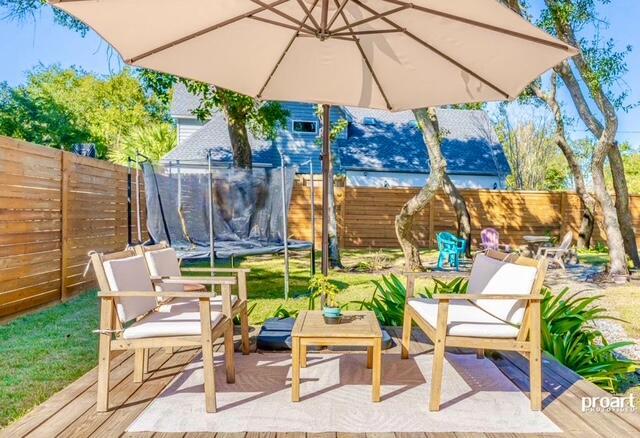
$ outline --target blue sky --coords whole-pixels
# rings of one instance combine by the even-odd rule
[[[84,38],[77,33],[53,23],[53,15],[49,7],[44,7],[34,18],[21,23],[4,20],[0,21],[0,81],[5,81],[12,85],[17,85],[24,81],[26,72],[40,63],[46,65],[57,63],[65,67],[74,65],[94,73],[107,74],[122,69],[122,64],[117,54],[113,53],[97,35],[90,33]],[[612,0],[609,5],[601,7],[602,14],[609,23],[608,28],[601,29],[602,40],[613,37],[620,49],[630,44],[634,49],[628,58],[629,72],[618,90],[625,88],[630,91],[629,103],[640,101],[640,31],[637,20],[640,15],[640,0]],[[620,113],[619,141],[629,140],[635,147],[640,147],[640,108],[636,108],[626,113]],[[572,136],[577,138],[585,135],[583,126],[576,124],[573,128]],[[540,4],[542,0],[529,0],[535,6]],[[0,8],[0,17],[5,16],[5,11]],[[568,100],[568,96],[563,92],[564,98]]]

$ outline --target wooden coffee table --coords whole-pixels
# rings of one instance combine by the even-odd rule
[[[307,347],[311,345],[320,346],[367,346],[367,368],[372,369],[372,399],[375,403],[380,401],[380,396],[382,341],[382,332],[374,313],[369,311],[345,311],[341,324],[325,324],[321,311],[301,311],[296,319],[292,334],[292,402],[298,402],[300,398],[300,368],[306,367]]]

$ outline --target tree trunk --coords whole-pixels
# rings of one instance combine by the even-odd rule
[[[252,153],[245,121],[245,118],[235,117],[227,112],[225,111],[227,118],[228,130],[232,147],[234,166],[247,169],[252,169]]]
[[[443,187],[456,213],[457,222],[458,236],[465,240],[467,242],[466,249],[466,256],[471,258],[471,221],[469,213],[467,209],[465,201],[447,174],[445,173],[443,177]]]
[[[632,261],[635,268],[640,268],[640,261],[633,222],[629,206],[629,193],[624,171],[624,165],[618,144],[614,144],[609,151],[608,156],[616,198],[615,199],[615,205],[618,219],[624,242],[625,251],[627,255]]]
[[[329,264],[330,268],[344,268],[341,262],[341,258],[339,244],[337,229],[337,212],[335,198],[335,178],[331,177],[329,183],[329,221],[328,225],[329,233],[328,231],[329,239]]]
[[[446,162],[441,153],[438,123],[434,108],[413,110],[413,112],[424,137],[430,161],[430,170],[427,182],[415,196],[405,203],[395,220],[396,234],[405,258],[405,271],[419,271],[424,269],[420,257],[418,244],[413,234],[413,226],[416,216],[422,211],[435,195],[437,190],[442,186],[444,176],[446,172]]]
[[[577,246],[578,249],[589,249],[591,245],[591,241],[595,224],[595,218],[591,210],[585,206],[584,201],[582,201],[583,211],[581,223],[580,228],[578,233]]]
[[[612,143],[601,140],[594,154],[594,159],[591,167],[593,180],[594,192],[603,214],[603,221],[606,233],[609,250],[610,263],[609,268],[611,276],[622,275],[628,275],[624,243],[618,220],[617,213],[614,203],[606,187],[604,172],[604,162]]]

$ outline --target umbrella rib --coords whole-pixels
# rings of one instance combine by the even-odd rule
[[[141,54],[125,60],[126,63],[131,64],[165,50],[181,44],[208,33],[259,13],[269,9],[269,7],[274,7],[291,0],[277,0],[272,3],[252,10],[238,16],[230,18],[221,22],[185,36],[171,42],[147,51]]]
[[[261,98],[262,94],[266,88],[279,67],[282,61],[288,52],[293,43],[298,36],[298,32],[303,28],[301,26],[293,35],[289,42],[283,51],[266,80],[260,89],[257,95],[258,98]],[[315,0],[313,4],[309,10],[305,11],[306,16],[302,20],[301,24],[304,24],[311,15],[317,4],[320,0]]]
[[[337,33],[345,30],[349,28],[355,28],[363,24],[380,19],[382,19],[387,16],[394,14],[406,9],[408,9],[411,7],[409,5],[405,5],[380,13],[375,13],[375,15],[366,18],[353,23],[349,25],[342,26],[332,31]],[[342,14],[343,18],[344,20],[344,14]]]
[[[403,28],[393,21],[386,17],[381,17],[383,21],[397,29],[402,29],[401,32],[420,44],[434,53],[478,80],[488,86],[502,95],[507,99],[512,98],[509,94],[480,75],[444,53],[415,35]],[[351,0],[355,3],[372,13],[377,13],[375,10],[364,4],[359,0]]]
[[[504,34],[560,49],[567,50],[571,50],[571,46],[559,42],[551,41],[541,38],[519,32],[506,29],[486,23],[481,22],[441,11],[409,3],[399,0],[383,0],[383,1],[397,5],[405,5],[409,7],[425,13],[438,16],[455,21],[456,21]]]
[[[271,12],[282,17],[283,18],[292,22],[296,25],[303,27],[314,34],[317,30],[313,28],[291,16],[279,10],[274,6],[268,4],[260,0],[249,0],[252,2],[265,8]]]
[[[320,26],[309,10],[305,5],[303,0],[297,0],[300,6],[307,15],[308,16],[312,23],[316,28],[319,33],[320,30]],[[345,0],[345,2],[347,1],[349,0]]]
[[[342,4],[340,5],[327,24],[327,30],[328,28],[329,30],[336,20],[341,14],[341,13],[346,5],[349,1],[350,0],[343,0]]]
[[[355,34],[346,16],[342,10],[340,13],[342,18],[346,24],[346,26],[351,34],[353,41],[356,45],[361,55],[361,56],[367,67],[383,98],[386,104],[387,108],[391,111],[392,107],[388,99],[386,94],[383,89],[379,80],[362,47],[358,38]],[[333,1],[338,5],[338,0]]]

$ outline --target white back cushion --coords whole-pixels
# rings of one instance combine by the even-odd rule
[[[537,271],[536,267],[523,266],[494,259],[484,254],[478,254],[474,260],[468,286],[468,293],[479,294],[508,294],[527,295],[531,294]],[[496,317],[514,324],[520,324],[523,318],[526,302],[522,300],[477,300],[477,305]]]
[[[154,288],[149,277],[149,272],[142,256],[133,256],[127,258],[108,261],[104,262],[104,268],[109,285],[112,291],[154,291]],[[119,297],[116,301],[116,308],[118,316],[121,322],[125,323],[155,308],[157,304],[156,297]]]
[[[168,276],[179,277],[181,274],[179,263],[175,250],[171,248],[161,249],[161,250],[146,252],[145,256],[150,272],[152,276]],[[163,284],[157,286],[158,290],[163,291],[183,291],[185,287],[181,284]]]

